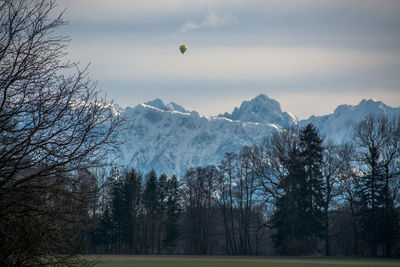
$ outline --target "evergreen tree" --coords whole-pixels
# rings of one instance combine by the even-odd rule
[[[301,201],[304,211],[302,214],[304,216],[301,221],[303,226],[302,229],[303,233],[305,239],[318,241],[316,239],[322,236],[323,228],[323,183],[322,176],[323,154],[322,139],[320,138],[316,129],[312,124],[309,124],[303,128],[300,134],[300,147],[301,151],[300,155],[304,171],[305,178],[302,182],[300,193],[302,196]]]
[[[144,228],[144,236],[146,239],[145,246],[145,250],[147,253],[154,254],[155,252],[155,247],[157,242],[156,237],[156,223],[157,217],[156,219],[157,211],[159,206],[157,188],[157,182],[158,184],[156,172],[153,170],[146,175],[146,185],[144,191],[143,198],[144,206],[146,214],[146,222]]]
[[[157,229],[157,254],[161,254],[162,250],[162,242],[164,234],[164,226],[166,218],[166,207],[167,185],[167,175],[165,174],[161,174],[158,180],[157,187],[157,209],[156,213],[157,221],[156,225]]]
[[[110,211],[108,207],[103,211],[101,218],[100,216],[100,218],[98,228],[96,229],[95,238],[95,244],[99,244],[101,245],[100,249],[101,253],[109,253],[111,250],[113,231],[113,225],[112,216]]]
[[[287,154],[289,157],[284,160],[286,174],[278,185],[280,191],[281,189],[283,194],[275,200],[275,211],[272,218],[272,226],[276,231],[272,238],[278,254],[291,255],[304,253],[302,249],[304,246],[301,242],[303,229],[302,231],[303,224],[301,223],[305,215],[305,207],[302,200],[305,195],[301,191],[304,187],[304,183],[305,177],[300,158],[300,152],[298,146],[296,145],[291,147]]]
[[[141,210],[141,175],[133,169],[122,174],[120,174],[114,170],[111,174],[110,196],[108,202],[104,208],[100,219],[97,232],[105,236],[98,238],[104,242],[102,242],[105,250],[104,252],[115,252],[113,253],[128,252],[135,253],[139,252],[138,246],[139,236],[139,228],[141,227],[138,222],[138,218]]]
[[[126,205],[124,205],[124,201],[122,189],[123,185],[122,181],[119,177],[113,182],[111,192],[111,208],[113,227],[112,242],[113,246],[112,249],[114,253],[122,246],[123,230],[123,226],[125,217]]]
[[[322,210],[323,206],[321,164],[322,166],[322,141],[319,137],[315,127],[310,124],[303,128],[298,136],[296,129],[289,129],[272,137],[270,142],[273,147],[268,157],[273,158],[278,157],[278,163],[270,167],[276,168],[273,172],[278,174],[275,181],[270,184],[276,188],[272,190],[275,197],[275,210],[272,219],[272,227],[277,230],[273,237],[274,244],[279,254],[308,254],[314,252],[318,239],[321,235],[323,230],[323,215]]]
[[[174,175],[167,181],[166,212],[165,235],[163,243],[168,253],[171,253],[176,246],[179,236],[179,217],[181,213],[180,200],[179,184],[176,176]]]
[[[95,222],[94,237],[92,241],[95,250],[101,253],[110,253],[115,245],[114,243],[115,237],[114,221],[112,204],[114,195],[116,192],[114,191],[116,182],[120,174],[117,168],[112,168],[109,173],[106,179],[109,182],[101,189],[98,200],[100,208],[100,214],[95,217],[99,219]]]
[[[141,195],[142,187],[141,183],[142,179],[141,175],[133,169],[126,172],[124,176],[123,186],[122,190],[123,200],[124,201],[123,206],[125,217],[121,225],[122,229],[123,239],[128,247],[130,252],[134,252],[137,253],[138,249],[137,245],[138,241],[138,218],[141,206]]]

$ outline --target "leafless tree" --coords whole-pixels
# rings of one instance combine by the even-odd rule
[[[324,224],[325,232],[324,236],[325,242],[325,255],[330,256],[330,246],[332,239],[332,235],[330,231],[330,214],[335,198],[342,196],[345,189],[343,185],[344,181],[346,175],[351,172],[350,164],[351,160],[350,160],[353,155],[353,148],[350,144],[338,145],[329,142],[324,147],[323,156],[322,173],[324,181],[323,185],[323,202]]]
[[[292,184],[286,182],[286,179],[290,175],[289,162],[291,161],[290,154],[298,148],[298,129],[294,128],[288,128],[279,133],[275,133],[269,137],[264,139],[261,143],[254,148],[254,164],[256,174],[259,180],[260,188],[266,202],[272,205],[286,193],[291,200],[295,197],[292,191]],[[295,215],[292,211],[289,212],[287,217],[290,224],[291,235],[287,241],[288,244],[294,240],[295,240],[294,232],[295,226]],[[265,226],[272,229],[271,217],[267,221],[263,226]]]
[[[56,29],[65,24],[62,18],[62,13],[54,17],[57,7],[55,0],[2,0],[0,4],[0,244],[0,266],[45,264],[47,260],[53,263],[62,262],[67,264],[77,249],[76,245],[79,222],[83,223],[88,214],[89,202],[98,187],[89,186],[93,181],[87,170],[104,165],[103,156],[107,147],[112,143],[112,134],[120,122],[120,118],[114,114],[110,104],[104,99],[98,96],[95,85],[87,76],[86,69],[80,70],[76,63],[72,63],[65,59],[68,37],[56,35]]]
[[[205,167],[190,168],[182,178],[182,186],[181,191],[185,215],[184,218],[184,223],[187,228],[183,233],[186,244],[185,245],[185,253],[194,254],[206,254],[213,253],[213,246],[215,246],[217,227],[219,225],[216,204],[216,180],[218,180],[219,172],[215,166],[212,165]]]
[[[238,154],[227,153],[219,168],[221,172],[218,183],[218,199],[224,222],[226,253],[236,255],[247,255],[256,253],[257,249],[257,239],[260,229],[255,219],[259,214],[260,206],[257,197],[257,181],[253,164],[253,147],[244,146]]]
[[[391,257],[394,245],[398,242],[398,232],[399,227],[398,220],[399,216],[396,206],[396,200],[399,195],[399,182],[400,174],[398,168],[400,160],[400,122],[398,118],[390,119],[386,116],[376,117],[370,114],[354,127],[354,136],[357,146],[358,159],[357,159],[360,171],[358,193],[362,215],[363,237],[369,248],[369,253],[373,256],[377,255],[379,245],[383,246],[385,256]]]

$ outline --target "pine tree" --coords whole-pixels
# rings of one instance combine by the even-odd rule
[[[125,215],[126,208],[124,204],[124,198],[122,190],[123,185],[122,181],[119,176],[113,183],[111,191],[111,208],[113,227],[112,241],[113,247],[114,252],[120,248],[122,244],[124,235],[123,232],[123,227]]]
[[[146,223],[144,227],[145,235],[146,240],[147,240],[145,249],[147,253],[153,254],[155,253],[156,239],[156,222],[157,218],[156,218],[158,206],[157,182],[157,177],[156,172],[153,170],[146,175],[146,184],[143,196],[144,207],[146,212]]]
[[[303,223],[306,212],[303,198],[307,195],[301,190],[304,190],[305,176],[300,156],[299,148],[296,141],[292,146],[288,147],[287,158],[282,158],[282,162],[286,174],[280,182],[278,186],[278,190],[282,190],[281,196],[276,199],[275,204],[275,211],[272,220],[272,225],[276,232],[272,237],[276,249],[278,254],[290,255],[303,254],[303,245],[301,242],[303,238]]]
[[[174,175],[167,181],[166,212],[165,235],[163,243],[168,253],[171,253],[176,246],[179,236],[179,217],[181,213],[180,200],[179,184],[176,176]]]
[[[275,209],[271,222],[273,228],[277,231],[273,236],[274,245],[279,254],[308,254],[314,252],[318,238],[322,235],[323,227],[323,216],[322,210],[323,206],[321,164],[322,166],[322,141],[319,137],[315,127],[310,124],[303,128],[298,136],[296,129],[289,129],[281,133],[276,135],[271,139],[272,151],[270,158],[277,157],[279,163],[275,165],[275,172],[280,174],[274,183]]]
[[[157,185],[157,208],[156,212],[157,222],[157,254],[161,254],[162,250],[162,243],[164,232],[164,226],[166,218],[166,207],[167,185],[167,175],[165,174],[161,174],[158,180]]]
[[[122,225],[122,230],[123,238],[128,247],[130,252],[137,252],[138,234],[137,228],[139,227],[138,222],[138,218],[140,209],[141,201],[141,193],[142,189],[141,182],[142,178],[140,174],[135,171],[135,169],[130,169],[132,170],[126,172],[124,178],[122,192],[124,202],[123,207],[125,215]]]
[[[96,232],[95,239],[96,237],[95,243],[101,245],[101,252],[104,253],[104,252],[109,253],[111,250],[112,241],[113,237],[113,225],[112,216],[110,211],[108,207],[103,211],[101,218],[100,216],[99,225]]]
[[[302,189],[300,193],[302,194],[302,202],[304,206],[304,217],[302,221],[304,234],[305,239],[316,242],[316,239],[322,236],[323,228],[323,187],[322,172],[321,172],[323,161],[323,149],[322,144],[323,140],[320,138],[316,129],[312,124],[309,124],[303,128],[300,134],[300,147],[301,151],[300,155],[303,165],[305,178],[302,182]]]

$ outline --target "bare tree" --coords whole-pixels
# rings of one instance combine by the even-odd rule
[[[244,146],[238,154],[227,153],[219,168],[221,172],[218,183],[218,199],[224,222],[226,252],[235,255],[243,255],[254,254],[256,251],[256,243],[259,226],[253,218],[257,218],[260,206],[257,206],[259,200],[257,200],[257,181],[253,164],[253,147]]]
[[[332,236],[330,232],[330,213],[334,199],[342,195],[344,190],[343,183],[343,176],[350,172],[350,159],[353,154],[353,147],[347,144],[343,145],[336,145],[332,143],[329,143],[324,146],[323,156],[322,173],[324,181],[323,185],[323,203],[324,223],[325,235],[324,233],[325,245],[325,253],[328,257],[330,254],[330,245]]]
[[[65,24],[61,14],[53,18],[56,7],[55,0],[5,0],[0,2],[0,241],[0,266],[19,265],[45,264],[44,259],[54,262],[68,262],[77,249],[76,242],[78,223],[83,221],[87,214],[88,202],[97,188],[85,185],[82,173],[91,168],[101,166],[106,162],[102,158],[104,151],[112,141],[111,137],[121,119],[114,114],[110,104],[98,96],[93,82],[88,79],[86,69],[80,71],[77,64],[67,61],[65,49],[69,38],[56,35],[56,29]]]
[[[295,179],[289,180],[291,170],[289,163],[296,160],[293,159],[294,151],[297,151],[299,146],[297,137],[298,129],[290,128],[274,134],[268,138],[265,138],[259,145],[255,147],[254,154],[254,162],[256,174],[259,179],[260,189],[265,199],[266,203],[270,203],[276,206],[277,201],[287,195],[289,200],[294,201],[295,196],[292,189],[295,187],[292,184]],[[293,207],[288,207],[286,216],[287,220],[288,228],[285,236],[280,239],[288,246],[296,241],[295,234],[295,219],[296,215]],[[275,228],[272,220],[273,216],[267,220],[269,221],[263,225],[271,229]]]
[[[218,225],[216,203],[217,199],[216,192],[217,191],[216,182],[220,174],[218,170],[215,166],[211,165],[210,166],[204,167],[190,168],[182,179],[182,186],[181,191],[185,215],[183,219],[184,223],[187,227],[184,232],[185,243],[185,253],[194,254],[213,254],[213,248],[216,238],[216,229]]]
[[[360,173],[358,180],[357,196],[360,208],[361,223],[362,229],[361,235],[368,246],[370,255],[374,256],[378,254],[378,247],[382,245],[386,256],[391,257],[394,245],[398,240],[399,225],[398,220],[399,215],[395,205],[395,200],[398,196],[399,184],[399,174],[398,167],[400,160],[400,154],[399,135],[400,131],[399,120],[397,119],[390,120],[386,117],[376,117],[369,115],[354,127],[354,136],[357,144],[358,162]]]
[[[231,153],[226,153],[225,158],[221,163],[219,167],[221,171],[221,175],[218,176],[218,192],[219,196],[218,200],[224,223],[225,237],[225,250],[227,254],[238,255],[238,251],[237,247],[234,214],[234,203],[233,190],[235,179],[234,166],[237,158],[237,154]]]
[[[389,120],[386,130],[388,133],[388,137],[382,151],[382,163],[384,171],[384,188],[383,193],[384,197],[384,225],[385,225],[383,233],[383,244],[385,251],[385,257],[391,257],[393,249],[399,241],[398,237],[399,231],[399,214],[397,210],[400,186],[400,116],[391,120]],[[382,117],[380,120],[384,120]]]

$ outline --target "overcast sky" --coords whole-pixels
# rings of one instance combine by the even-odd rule
[[[400,107],[400,0],[193,0],[61,0],[60,7],[67,7],[65,17],[70,23],[62,30],[72,38],[68,50],[71,59],[81,62],[82,66],[90,63],[89,72],[92,79],[98,81],[97,88],[124,108],[160,97],[165,102],[173,101],[190,110],[195,110],[204,115],[215,115],[228,111],[261,93],[265,94],[279,101],[284,109],[301,118],[306,118],[312,114],[321,115],[332,113],[338,104],[357,104],[364,98],[373,98],[395,107]],[[182,44],[188,45],[188,51],[182,56],[177,48]]]

